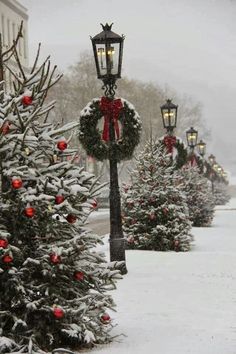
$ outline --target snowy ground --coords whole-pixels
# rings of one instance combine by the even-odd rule
[[[188,354],[236,354],[236,318],[235,314],[236,290],[236,199],[234,199],[225,207],[218,207],[214,221],[213,226],[209,228],[194,228],[195,244],[193,250],[188,253],[133,251],[127,251],[127,264],[129,272],[118,284],[118,290],[112,293],[117,305],[117,313],[113,314],[114,322],[119,324],[113,331],[114,335],[122,333],[126,336],[117,337],[113,343],[93,349],[91,353],[98,354]],[[106,243],[105,248],[109,248]]]

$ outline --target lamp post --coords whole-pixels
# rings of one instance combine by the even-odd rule
[[[212,153],[211,156],[210,154],[208,158],[211,165],[212,167],[215,162],[215,157]]]
[[[214,193],[214,169],[213,167],[216,161],[216,159],[214,155],[212,154],[210,155],[209,155],[208,159],[211,167],[210,178],[211,183],[212,187],[212,193]]]
[[[197,144],[198,133],[199,132],[192,127],[190,129],[186,131],[186,135],[188,147],[190,148],[190,156],[191,166],[193,166],[194,162],[194,149]]]
[[[170,99],[167,99],[165,104],[164,104],[160,107],[161,111],[162,119],[163,123],[163,127],[167,130],[167,134],[170,135],[174,134],[173,133],[174,128],[176,127],[177,121],[177,114],[178,106],[173,103],[172,102]]]
[[[197,144],[198,151],[201,157],[205,157],[204,156],[206,152],[206,143],[202,141],[204,140],[199,140],[201,141]]]
[[[105,96],[111,101],[113,101],[115,96],[116,82],[117,79],[121,78],[121,73],[124,36],[121,36],[111,31],[112,25],[102,25],[103,31],[91,38],[98,79],[103,81],[103,88]],[[110,169],[110,194],[109,198],[110,202],[110,261],[123,261],[123,265],[121,269],[122,274],[126,274],[127,270],[125,262],[125,242],[122,229],[121,210],[121,205],[119,187],[118,178],[117,159],[115,151],[117,150],[111,148],[115,143],[115,134],[114,125],[111,111],[109,122],[109,139],[108,143],[111,146],[109,159]]]
[[[198,152],[202,159],[200,161],[200,171],[203,175],[204,171],[204,156],[206,152],[206,143],[201,140],[200,141],[197,145],[198,151]]]

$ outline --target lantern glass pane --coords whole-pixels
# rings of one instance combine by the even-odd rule
[[[96,44],[96,50],[98,61],[99,69],[100,73],[98,74],[102,75],[105,75],[107,71],[106,64],[106,55],[105,44]]]
[[[197,141],[197,134],[195,133],[189,133],[188,136],[188,140],[189,146],[195,146]]]
[[[164,127],[166,128],[171,127],[175,127],[176,125],[176,110],[174,109],[163,109],[162,113],[163,115],[163,119]]]
[[[117,75],[118,71],[119,55],[119,51],[120,47],[119,43],[112,43],[107,45],[107,54],[106,58],[107,64],[107,69],[108,74]]]

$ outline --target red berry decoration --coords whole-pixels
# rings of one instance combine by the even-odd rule
[[[74,278],[79,281],[83,281],[84,279],[84,273],[80,271],[78,271],[74,273]]]
[[[61,204],[65,199],[66,198],[62,195],[57,195],[55,198],[55,204]]]
[[[1,132],[5,135],[9,132],[10,127],[10,123],[7,121],[5,122],[4,122],[1,128]]]
[[[29,217],[27,218],[31,218],[35,215],[36,211],[35,208],[28,206],[30,207],[27,207],[24,211],[25,216]]]
[[[111,319],[109,315],[110,314],[105,313],[101,316],[101,320],[104,324],[108,324],[109,323]]]
[[[25,95],[25,97],[24,95],[22,99],[22,103],[24,106],[28,106],[31,105],[33,101],[31,96],[30,96]]]
[[[64,151],[67,147],[68,145],[66,141],[67,140],[60,140],[59,142],[58,140],[57,147],[60,151]]]
[[[4,239],[0,239],[0,248],[5,248],[3,249],[7,248],[8,244],[8,241]]]
[[[168,209],[167,208],[163,208],[163,213],[166,214],[168,213]]]
[[[2,257],[2,261],[5,263],[11,263],[13,261],[13,257],[12,257],[9,255],[5,255]]]
[[[22,187],[23,183],[21,179],[22,178],[13,178],[12,181],[12,187],[15,189],[20,189]]]
[[[96,199],[94,199],[94,200],[91,205],[92,205],[92,208],[95,209],[98,207],[98,203]]]
[[[62,308],[60,307],[54,307],[53,312],[53,314],[56,319],[60,319],[64,317],[64,312]]]
[[[156,218],[156,217],[155,213],[151,212],[153,213],[150,213],[149,218],[151,220],[155,220]]]
[[[68,214],[66,218],[67,221],[72,224],[76,222],[77,221],[77,217],[73,214]]]
[[[61,257],[55,253],[51,253],[53,254],[50,254],[50,259],[51,263],[55,264],[59,264],[61,261]]]

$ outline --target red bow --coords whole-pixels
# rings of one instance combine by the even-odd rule
[[[118,120],[120,112],[123,107],[122,104],[121,99],[110,100],[110,99],[106,97],[102,97],[100,103],[100,109],[104,116],[104,126],[102,136],[102,140],[107,141],[109,141],[110,138],[109,133],[109,122],[111,118],[113,121],[116,137],[118,140],[120,136],[120,134]]]
[[[173,153],[173,148],[176,143],[176,137],[174,136],[168,136],[170,135],[164,137],[164,143],[167,149],[168,153]]]
[[[190,161],[190,166],[194,167],[197,166],[197,161],[195,155],[193,154],[190,158],[189,163]]]

